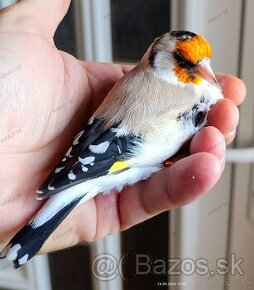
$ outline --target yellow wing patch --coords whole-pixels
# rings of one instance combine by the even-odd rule
[[[129,162],[127,161],[116,161],[111,167],[109,170],[109,174],[115,173],[121,171],[122,171],[128,168],[129,166]]]

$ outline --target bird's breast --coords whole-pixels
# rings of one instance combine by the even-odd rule
[[[190,109],[177,116],[177,118],[171,119],[171,113],[165,113],[158,117],[148,124],[143,140],[137,148],[132,163],[148,165],[159,164],[176,154],[183,145],[194,136],[197,131],[204,127],[207,121],[207,115],[211,104],[206,98],[202,98],[199,103],[197,103]]]

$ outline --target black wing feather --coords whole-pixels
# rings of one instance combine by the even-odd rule
[[[126,156],[130,154],[130,150],[136,145],[136,141],[141,139],[137,136],[125,136],[117,137],[117,128],[119,127],[120,123],[105,131],[102,130],[103,126],[103,120],[99,118],[99,121],[95,120],[94,123],[88,126],[82,135],[80,135],[78,144],[72,146],[69,157],[65,157],[64,161],[60,161],[57,166],[48,177],[44,183],[42,184],[37,192],[37,197],[43,199],[48,197],[70,187],[85,181],[89,179],[94,178],[108,174],[108,171],[113,164],[117,161],[126,159]],[[107,149],[103,152],[98,153],[92,152],[89,146],[92,145],[98,145],[107,142]]]

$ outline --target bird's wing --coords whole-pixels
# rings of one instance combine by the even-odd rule
[[[124,135],[119,134],[121,124],[119,123],[105,131],[103,129],[104,120],[101,118],[96,118],[92,124],[88,124],[85,129],[78,134],[74,140],[72,145],[62,159],[37,191],[37,198],[40,199],[48,198],[52,195],[89,179],[109,174],[120,172],[127,169],[129,165],[124,161],[130,154],[130,149],[137,145],[137,141],[140,141],[140,137],[133,135]]]

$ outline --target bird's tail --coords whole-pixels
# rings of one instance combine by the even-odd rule
[[[59,211],[56,201],[58,196],[54,195],[56,196],[51,197],[34,218],[15,235],[1,253],[0,258],[5,258],[13,263],[14,268],[18,268],[32,258],[40,249],[44,243],[52,233],[58,226],[66,217],[80,202],[83,199],[84,195],[63,206]]]

